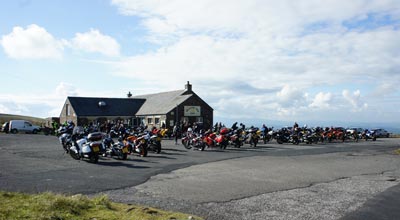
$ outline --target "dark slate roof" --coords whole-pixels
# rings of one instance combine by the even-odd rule
[[[134,116],[146,100],[138,98],[132,99],[134,98],[111,98],[89,97],[68,97],[68,99],[75,112],[77,116]],[[99,106],[99,102],[104,102],[106,106]]]
[[[175,90],[177,91],[173,91],[153,94],[134,96],[136,97],[133,98],[146,99],[146,102],[144,103],[136,114],[137,115],[152,115],[165,114],[176,108],[176,106],[180,104],[189,98],[194,94],[192,93],[186,93],[185,94],[186,90]]]

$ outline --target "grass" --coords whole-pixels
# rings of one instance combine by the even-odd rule
[[[4,114],[0,113],[0,125],[1,125],[6,122],[12,120],[26,120],[31,122],[34,124],[39,126],[46,123],[46,119],[34,117],[18,115]]]
[[[171,212],[161,210],[153,208],[111,202],[106,195],[91,198],[81,195],[68,196],[50,193],[30,194],[0,191],[0,220],[16,219],[55,220],[65,220],[69,219],[80,220],[152,220],[182,220],[193,219],[200,220],[201,218],[191,216],[187,214]]]

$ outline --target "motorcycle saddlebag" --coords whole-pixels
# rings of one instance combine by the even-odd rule
[[[220,134],[224,135],[228,133],[229,133],[229,129],[227,128],[223,128],[220,130]]]
[[[93,132],[95,133],[90,133],[88,136],[89,141],[100,141],[102,138],[102,133],[100,132]]]

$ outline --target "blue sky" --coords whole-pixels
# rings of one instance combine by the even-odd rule
[[[214,108],[215,120],[264,122],[275,121],[383,122],[399,123],[400,93],[398,87],[400,80],[400,0],[373,0],[281,1],[239,0],[234,2],[226,0],[174,1],[140,0],[99,0],[85,1],[5,0],[0,5],[0,72],[2,84],[0,88],[0,113],[22,114],[41,117],[58,116],[67,95],[85,96],[124,97],[129,90],[136,95],[182,89],[187,80],[191,82],[196,93]]]

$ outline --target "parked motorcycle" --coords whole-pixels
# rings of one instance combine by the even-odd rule
[[[256,147],[260,138],[261,131],[259,131],[259,129],[254,127],[250,127],[246,132],[246,136],[245,140],[249,143],[251,147]]]
[[[278,144],[289,143],[296,144],[297,146],[300,142],[298,134],[296,131],[291,132],[290,130],[286,128],[283,128],[281,129],[274,134],[276,135],[274,135],[276,139]]]
[[[206,144],[203,140],[203,135],[199,134],[196,134],[191,132],[187,132],[185,136],[182,138],[182,142],[183,146],[187,149],[197,149],[201,151],[204,151]]]
[[[129,152],[128,145],[125,145],[122,137],[118,137],[118,142],[114,143],[115,142],[106,141],[107,144],[110,143],[109,147],[107,148],[106,155],[110,155],[110,157],[116,157],[121,160],[126,160]]]
[[[273,127],[270,128],[266,127],[262,127],[260,131],[261,131],[261,139],[262,139],[264,144],[265,144],[271,140],[272,139],[273,131]]]
[[[220,134],[216,135],[215,140],[216,146],[218,146],[222,149],[226,149],[226,148],[229,144],[229,129],[227,128],[222,128],[219,133]]]
[[[59,141],[63,148],[66,153],[69,154],[70,148],[72,145],[72,140],[73,126],[61,126],[58,130],[57,132],[59,136]]]
[[[158,130],[158,131],[151,134],[152,135],[148,134],[146,138],[148,139],[148,151],[150,151],[159,154],[161,153],[161,143],[162,137],[161,130]]]
[[[93,163],[97,163],[99,158],[99,155],[105,152],[105,148],[102,141],[103,135],[102,133],[98,132],[92,132],[94,133],[89,133],[87,137],[86,137],[82,134],[77,134],[73,135],[73,143],[71,147],[70,148],[70,154],[72,158],[77,159],[77,160],[86,158],[90,160],[89,161]]]
[[[358,142],[360,138],[361,135],[357,130],[353,129],[347,129],[345,132],[345,139],[350,140],[355,140],[353,141]]]
[[[216,143],[215,138],[216,140],[216,134],[210,130],[209,130],[205,132],[203,136],[203,141],[205,144],[207,148],[211,148],[216,147]]]
[[[364,131],[361,136],[363,136],[361,137],[367,141],[368,140],[376,141],[377,137],[375,133],[375,131],[372,131],[367,129],[365,130]]]
[[[240,148],[244,143],[244,135],[245,135],[242,129],[235,129],[237,130],[232,130],[229,135],[229,144],[235,146],[233,147]]]
[[[148,153],[147,146],[148,145],[147,140],[145,137],[145,135],[138,136],[130,135],[125,139],[124,143],[128,148],[129,153],[133,154],[137,154],[142,157],[147,157]]]

